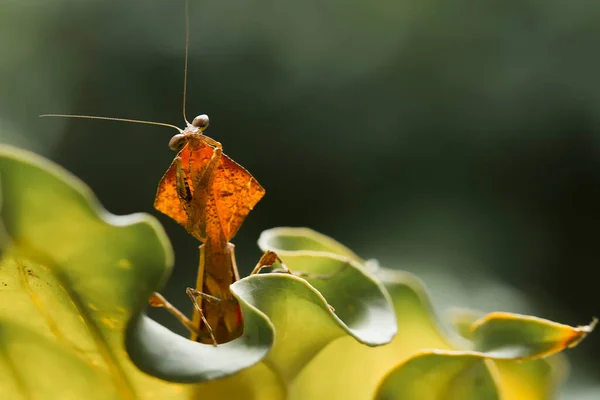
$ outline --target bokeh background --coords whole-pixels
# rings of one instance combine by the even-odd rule
[[[212,118],[208,134],[223,143],[227,154],[250,170],[268,191],[234,240],[241,273],[248,273],[260,255],[255,242],[262,230],[276,226],[309,226],[344,243],[366,258],[377,258],[383,265],[413,271],[426,282],[442,315],[447,305],[530,313],[571,324],[583,324],[600,315],[598,270],[600,201],[600,2],[589,0],[459,1],[427,0],[308,0],[287,2],[230,0],[190,1],[189,119],[203,112]],[[176,250],[176,269],[165,293],[180,309],[191,310],[184,288],[193,285],[198,256],[197,243],[172,221],[152,210],[156,185],[175,154],[166,147],[172,132],[165,128],[98,121],[37,118],[41,113],[73,113],[135,118],[183,125],[181,101],[185,30],[183,1],[52,0],[5,0],[0,3],[0,141],[31,149],[58,162],[90,185],[106,208],[117,215],[143,211],[156,215],[164,225]],[[596,333],[568,354],[574,362],[569,391],[581,384],[588,388],[577,398],[600,398],[600,341]],[[160,312],[152,315],[181,332],[169,317]]]

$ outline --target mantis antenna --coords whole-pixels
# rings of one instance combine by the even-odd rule
[[[53,117],[70,118],[93,119],[102,120],[123,122],[143,124],[161,126],[177,129],[180,133],[184,132],[178,127],[170,124],[150,121],[140,120],[121,118],[110,117],[96,116],[83,115],[67,114],[43,114],[38,117]]]
[[[186,122],[186,125],[190,125],[187,119],[186,114],[186,105],[187,83],[188,68],[189,46],[189,9],[188,5],[189,1],[185,0],[185,55],[184,68],[183,91],[183,102],[182,109],[184,121]]]

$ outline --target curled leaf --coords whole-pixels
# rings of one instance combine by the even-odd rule
[[[229,376],[254,365],[264,358],[273,343],[273,327],[262,313],[243,302],[241,306],[244,314],[245,330],[244,335],[235,340],[216,347],[195,342],[176,334],[142,314],[132,321],[126,340],[126,347],[129,355],[139,368],[151,375],[168,381],[186,383],[199,383]]]
[[[445,351],[437,353],[433,352],[421,354],[412,358],[385,378],[377,393],[376,398],[383,400],[403,400],[444,398],[450,400],[500,400],[500,396],[497,383],[493,375],[493,368],[489,370],[486,359],[466,353]]]
[[[150,391],[158,397],[180,396],[184,388],[161,382],[142,373],[130,362],[124,347],[124,336],[128,321],[142,310],[150,293],[160,288],[169,274],[173,256],[170,245],[159,224],[151,217],[141,214],[119,217],[104,211],[86,186],[59,167],[35,155],[6,146],[0,146],[0,176],[2,199],[1,221],[5,232],[0,263],[0,337],[4,351],[0,352],[0,365],[8,366],[8,371],[0,376],[0,386],[4,392],[2,398],[20,398],[24,396],[44,398],[138,398]]]
[[[589,333],[594,329],[597,320],[586,326],[573,327],[536,317],[497,312],[490,314],[472,324],[471,329],[476,350],[484,353],[489,357],[500,359],[527,359],[543,357],[556,353],[566,348],[575,346]]]
[[[270,250],[275,251],[292,270],[300,273],[313,287],[319,291],[335,311],[334,315],[341,325],[347,327],[348,333],[361,343],[373,346],[389,343],[397,332],[397,326],[390,297],[381,283],[364,268],[355,254],[332,239],[306,228],[276,228],[263,232],[259,240],[259,246],[263,251]],[[337,254],[327,250],[332,248]],[[302,249],[305,245],[310,249]]]
[[[351,250],[330,237],[317,232],[309,228],[287,227],[271,228],[265,231],[261,234],[258,242],[261,249],[271,249],[278,252],[281,255],[307,254],[328,256],[335,254],[357,261],[362,264],[363,260]]]
[[[556,354],[549,357],[523,361],[505,360],[498,359],[494,360],[495,367],[498,372],[497,381],[503,390],[503,397],[507,399],[515,399],[544,400],[554,398],[560,385],[568,374],[569,366],[565,356],[561,354]],[[473,340],[473,332],[471,328],[475,322],[482,319],[485,314],[479,311],[463,308],[451,308],[449,312],[453,325],[463,337]],[[468,348],[472,349],[475,345],[471,343]]]

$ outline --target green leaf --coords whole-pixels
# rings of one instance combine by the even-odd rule
[[[565,356],[561,354],[557,354],[546,358],[525,361],[503,360],[494,360],[494,364],[498,373],[498,381],[505,399],[516,399],[543,400],[552,399],[556,397],[560,385],[567,376],[569,367]]]
[[[494,364],[498,374],[498,382],[502,386],[504,398],[509,399],[515,399],[544,400],[553,398],[556,394],[559,386],[566,377],[569,369],[568,363],[564,354],[556,354],[549,357],[523,361],[503,360],[494,360]],[[453,324],[463,337],[473,340],[473,332],[472,327],[475,322],[482,319],[485,314],[479,311],[463,308],[450,308],[449,313]],[[473,348],[474,344],[468,347]]]
[[[306,228],[276,228],[262,232],[258,245],[263,251],[270,250],[275,251],[292,270],[304,274],[305,279],[335,308],[335,315],[348,329],[348,333],[358,341],[371,346],[376,346],[389,343],[398,330],[390,297],[381,283],[364,268],[356,255],[330,238]],[[339,252],[335,254],[326,250],[332,248]],[[310,250],[303,250],[304,245],[310,246]],[[322,243],[318,247],[315,243]]]
[[[336,254],[356,261],[362,264],[364,261],[350,249],[330,237],[317,232],[309,228],[284,227],[270,229],[263,232],[259,239],[259,246],[262,249],[272,249],[278,251],[278,254],[291,255],[320,255],[328,257],[332,254]]]
[[[34,155],[6,146],[0,146],[0,177],[2,200],[2,254],[0,262],[0,364],[5,372],[1,377],[2,398],[134,398],[149,390],[164,398],[182,393],[182,387],[162,383],[141,373],[128,359],[123,344],[123,337],[128,320],[143,308],[150,293],[160,288],[170,273],[172,251],[166,236],[154,219],[142,214],[118,217],[102,210],[87,187],[60,168]]]
[[[558,352],[568,347],[576,346],[589,333],[593,330],[598,320],[594,320],[590,325],[573,327],[536,317],[497,312],[488,315],[472,324],[471,329],[476,350],[484,353],[489,357],[500,359],[526,359],[544,357]]]
[[[323,236],[286,235],[284,239],[280,233],[286,233],[285,229],[277,228],[263,233],[258,243],[262,250],[275,250],[294,272],[310,274],[303,279],[285,274],[269,274],[248,277],[232,285],[232,290],[240,300],[247,301],[267,314],[275,327],[277,337],[275,346],[264,361],[281,375],[283,380],[293,386],[293,381],[307,363],[334,340],[345,338],[361,347],[381,345],[390,342],[398,329],[389,297],[385,289],[354,260],[323,251],[324,245],[317,251],[295,250],[311,242],[312,248],[318,248],[316,244]],[[300,229],[304,233],[313,232],[307,229]],[[284,243],[289,248],[279,248]],[[343,254],[353,254],[348,249]]]
[[[489,361],[477,356],[459,352],[447,352],[421,354],[412,358],[385,378],[383,383],[379,388],[376,398],[383,400],[394,399],[398,400],[431,399],[441,398],[451,400],[499,400],[500,396],[496,382],[488,366]]]
[[[493,339],[497,339],[497,347],[491,346],[484,352],[484,346],[476,344],[460,347],[482,351],[460,350],[446,351],[425,349],[407,360],[400,363],[384,378],[379,390],[378,398],[388,398],[401,399],[423,396],[442,396],[450,398],[454,390],[458,390],[461,395],[455,398],[498,399],[514,399],[543,400],[551,398],[555,395],[559,384],[566,375],[567,365],[562,357],[540,358],[564,348],[559,346],[560,342],[570,343],[579,342],[585,334],[593,329],[593,326],[575,328],[533,317],[502,313],[492,313],[480,319],[481,313],[464,309],[459,312],[454,311],[454,322],[458,324],[462,335],[483,342],[494,343]],[[478,359],[477,370],[484,368],[492,379],[472,374],[472,366]],[[414,377],[420,373],[425,380],[435,377],[426,388]],[[451,388],[446,385],[448,378],[454,385],[458,382],[452,375],[460,378],[460,385]],[[496,391],[489,390],[489,386],[494,387]],[[480,331],[485,324],[491,324]],[[503,349],[503,344],[510,347]]]
[[[149,374],[168,381],[187,383],[198,383],[229,376],[254,365],[265,357],[273,342],[273,328],[267,318],[259,311],[242,302],[241,306],[244,317],[244,333],[239,339],[217,346],[200,344],[178,335],[161,325],[143,315],[139,316],[133,320],[127,333],[126,344],[128,354],[138,367]]]

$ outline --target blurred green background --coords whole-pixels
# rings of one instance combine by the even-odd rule
[[[597,263],[600,210],[600,3],[592,0],[503,2],[499,1],[386,0],[268,1],[190,1],[191,32],[187,118],[206,112],[212,120],[207,134],[223,143],[227,155],[246,167],[268,190],[235,239],[239,269],[247,274],[260,255],[255,243],[261,230],[276,226],[308,226],[332,236],[367,258],[376,257],[383,265],[413,271],[426,281],[440,310],[449,305],[529,313],[575,325],[587,323],[599,313]],[[97,121],[37,118],[41,113],[73,113],[135,118],[184,125],[181,110],[185,26],[183,1],[52,0],[4,0],[0,5],[0,141],[31,149],[60,163],[90,185],[108,210],[117,214],[146,211],[159,217],[175,246],[176,268],[165,294],[182,309],[191,310],[184,288],[194,284],[199,244],[180,227],[152,209],[156,185],[175,154],[166,147],[172,132],[166,128]],[[569,354],[576,362],[572,378],[600,382],[600,340],[594,334]],[[175,329],[181,329],[161,312],[152,314]]]

